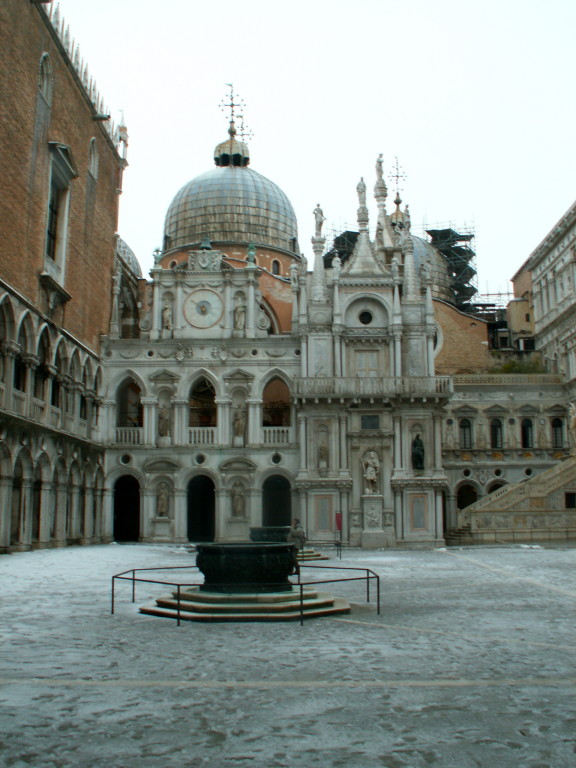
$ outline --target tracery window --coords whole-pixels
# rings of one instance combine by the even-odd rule
[[[215,400],[215,391],[213,385],[205,378],[200,378],[193,386],[190,392],[189,401],[189,427],[213,427],[217,426],[217,408]]]

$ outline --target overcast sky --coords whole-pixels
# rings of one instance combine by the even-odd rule
[[[161,245],[165,212],[175,194],[185,182],[213,167],[213,147],[227,136],[227,117],[219,108],[231,81],[245,103],[245,121],[255,135],[250,141],[251,167],[278,184],[290,198],[298,217],[300,248],[312,262],[313,208],[320,201],[327,219],[324,235],[356,222],[356,184],[362,175],[372,191],[377,155],[383,153],[391,213],[396,183],[388,180],[396,155],[406,177],[401,183],[403,200],[411,206],[413,231],[450,222],[457,228],[475,229],[479,288],[482,293],[506,291],[511,276],[576,198],[576,163],[574,145],[576,110],[574,95],[576,8],[574,0],[299,0],[284,4],[261,0],[194,2],[187,0],[62,0],[60,7],[114,118],[124,109],[130,144],[120,208],[119,232],[135,252],[147,275],[154,248]],[[372,233],[377,206],[369,197]]]

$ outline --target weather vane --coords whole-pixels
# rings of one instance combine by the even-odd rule
[[[225,112],[229,109],[230,111],[230,121],[232,124],[235,120],[235,110],[236,108],[245,106],[244,102],[238,95],[234,93],[234,87],[232,83],[226,83],[226,85],[229,89],[228,100],[223,100],[220,104],[221,110]]]
[[[390,180],[395,182],[397,196],[399,196],[401,189],[400,184],[400,180],[405,180],[407,177],[399,163],[397,155],[395,159],[393,171],[389,175]]]

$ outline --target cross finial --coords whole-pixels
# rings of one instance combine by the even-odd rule
[[[244,114],[238,114],[238,118],[240,122],[240,126],[238,131],[241,141],[251,140],[254,136],[253,131],[245,124],[244,119]]]
[[[395,157],[394,166],[392,171],[389,175],[390,180],[395,182],[396,190],[396,197],[399,198],[401,189],[400,182],[401,180],[405,180],[407,178],[404,172],[402,167],[399,163],[397,155]]]
[[[230,123],[233,124],[235,119],[235,108],[245,106],[244,102],[238,95],[234,93],[234,88],[233,83],[226,83],[226,85],[230,90],[226,101],[225,99],[219,104],[222,111],[230,110]]]

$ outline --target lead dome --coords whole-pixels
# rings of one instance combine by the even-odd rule
[[[207,238],[215,245],[254,243],[256,246],[276,248],[293,254],[298,252],[296,215],[286,194],[273,182],[249,167],[249,154],[247,145],[236,140],[232,122],[229,132],[230,138],[216,146],[214,159],[217,167],[196,177],[182,187],[174,198],[167,211],[164,230],[164,251],[187,247],[198,247]]]

